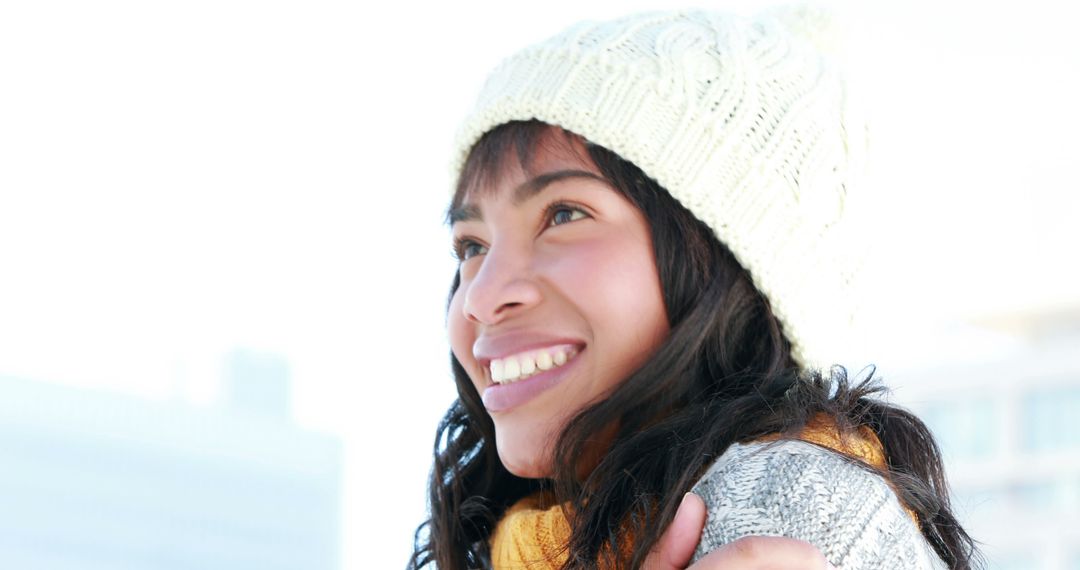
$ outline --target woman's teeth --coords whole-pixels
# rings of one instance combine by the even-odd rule
[[[501,359],[492,359],[489,368],[492,380],[496,383],[509,383],[555,367],[563,365],[577,354],[577,350],[572,347],[556,347],[518,354]]]

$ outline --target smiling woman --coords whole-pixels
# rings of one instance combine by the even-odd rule
[[[971,568],[973,543],[951,514],[937,445],[918,417],[873,399],[883,388],[868,379],[852,387],[841,367],[822,372],[847,317],[849,274],[844,256],[843,204],[857,165],[860,125],[848,109],[842,82],[828,60],[774,17],[755,20],[695,12],[638,15],[609,23],[585,23],[511,58],[493,73],[463,131],[458,181],[448,213],[459,263],[447,315],[458,398],[440,424],[430,488],[430,519],[419,529],[411,565],[445,568],[827,568]]]
[[[528,164],[508,164],[482,186],[475,183],[464,188],[450,216],[461,263],[459,287],[452,298],[448,317],[453,352],[472,380],[495,424],[498,452],[505,468],[518,477],[550,477],[552,444],[562,426],[586,405],[598,402],[647,359],[669,333],[648,223],[640,210],[610,184],[590,160],[581,141],[554,129],[544,129]],[[475,216],[457,215],[462,210],[474,212]]]

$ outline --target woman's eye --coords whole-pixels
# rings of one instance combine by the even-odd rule
[[[550,225],[559,225],[585,218],[588,215],[580,209],[568,206],[556,206],[552,211],[550,217]]]
[[[468,260],[472,257],[486,253],[486,248],[480,244],[472,240],[459,238],[454,240],[454,256],[460,261]]]

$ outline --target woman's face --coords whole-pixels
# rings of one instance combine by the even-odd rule
[[[579,140],[567,141],[560,131],[550,130],[540,140],[529,166],[511,165],[487,187],[471,192],[451,214],[452,231],[460,261],[460,284],[451,301],[448,321],[452,351],[469,375],[495,424],[498,453],[506,469],[518,476],[536,478],[551,476],[552,445],[566,422],[586,405],[601,400],[650,357],[669,332],[648,224],[641,212],[603,179]]]

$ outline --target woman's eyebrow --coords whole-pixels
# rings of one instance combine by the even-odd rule
[[[607,180],[597,174],[582,170],[567,169],[543,173],[524,182],[513,189],[513,205],[518,205],[534,197],[545,189],[551,184],[562,180],[574,178],[584,178],[609,184]],[[461,206],[449,208],[446,218],[449,225],[462,222],[483,220],[482,213],[478,207],[471,204],[462,204]]]
[[[552,183],[571,178],[586,178],[608,184],[607,180],[598,175],[588,171],[571,169],[566,169],[545,173],[537,176],[521,184],[514,189],[513,200],[514,205],[518,205],[537,195]]]
[[[451,226],[459,222],[475,221],[483,219],[479,208],[470,204],[464,204],[457,207],[452,207],[447,211],[446,218],[446,223]]]

